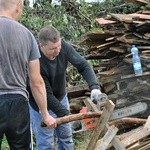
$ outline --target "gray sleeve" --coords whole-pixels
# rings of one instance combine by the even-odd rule
[[[77,68],[78,71],[83,77],[87,83],[89,87],[91,90],[94,89],[100,89],[100,86],[98,82],[97,83],[97,79],[93,69],[88,63],[85,58],[80,55],[70,44],[66,43],[67,55],[69,61],[73,66]]]
[[[40,54],[38,45],[36,40],[32,34],[31,35],[31,41],[30,39],[31,43],[31,47],[30,52],[29,61],[36,60],[34,59],[38,59],[42,56]]]

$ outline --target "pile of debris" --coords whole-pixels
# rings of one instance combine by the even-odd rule
[[[100,25],[103,30],[102,32],[96,32],[88,33],[82,37],[80,44],[85,45],[89,48],[85,57],[88,60],[94,60],[98,62],[97,65],[93,66],[97,76],[99,82],[103,88],[103,92],[107,94],[110,100],[112,100],[115,105],[115,110],[121,110],[115,114],[126,117],[129,116],[147,119],[150,113],[150,91],[149,93],[150,85],[150,64],[149,66],[150,58],[150,19],[150,11],[139,11],[132,14],[110,14],[104,18],[97,18],[96,20]],[[130,133],[120,136],[121,138],[125,138],[125,140],[122,140],[127,146],[131,139],[134,145],[136,141],[138,146],[131,146],[127,149],[137,149],[137,147],[142,150],[144,149],[149,149],[149,144],[146,148],[146,143],[149,143],[149,138],[145,139],[145,137],[149,137],[150,133],[144,128],[142,127],[132,132],[137,132],[140,131],[140,143],[137,135],[132,133],[132,135]],[[139,54],[141,59],[143,73],[139,75],[135,75],[133,70],[132,59],[132,55],[130,50],[132,45],[136,45],[139,50]],[[68,93],[69,97],[79,99],[80,103],[82,100],[81,96],[88,96],[89,94],[88,85],[79,85],[81,86],[73,87],[68,89]],[[150,8],[147,1],[141,0],[132,0],[132,2],[138,3],[147,7]],[[126,137],[131,137],[130,140]],[[132,137],[133,134],[135,136],[137,137]],[[127,109],[121,109],[125,107]],[[144,136],[142,137],[142,131]],[[134,142],[135,138],[137,140]]]
[[[89,49],[87,55],[85,56],[87,60],[99,60],[99,64],[96,66],[94,66],[94,69],[98,78],[98,80],[103,86],[105,94],[106,92],[109,96],[109,98],[117,103],[121,103],[125,106],[127,106],[129,102],[132,103],[144,101],[148,103],[150,95],[149,91],[150,83],[149,84],[150,78],[149,79],[150,71],[150,64],[149,66],[150,58],[150,27],[149,29],[150,23],[150,11],[141,11],[131,14],[110,14],[104,18],[97,18],[96,20],[100,25],[102,29],[103,27],[103,32],[89,33],[83,36],[82,40],[80,44],[88,45]],[[132,56],[130,50],[132,45],[136,45],[138,47],[142,65],[143,71],[143,75],[134,75],[133,67],[132,62]],[[146,118],[149,112],[141,116]],[[146,5],[146,1],[140,1],[141,4],[142,2]]]
[[[147,118],[150,112],[145,110],[149,107],[150,99],[150,94],[149,90],[150,86],[150,77],[149,79],[150,71],[149,59],[150,57],[150,27],[149,29],[150,21],[150,11],[140,11],[132,14],[110,14],[104,18],[99,18],[95,19],[99,22],[101,28],[103,28],[103,32],[98,32],[88,33],[84,35],[80,43],[80,44],[85,45],[89,47],[86,57],[87,60],[97,60],[100,62],[95,66],[93,66],[97,76],[99,82],[102,86],[104,91],[109,97],[118,107],[122,106],[126,106],[137,103],[142,103],[147,106],[143,109],[141,109],[139,117]],[[135,75],[133,69],[132,61],[132,57],[130,49],[133,44],[138,47],[142,65],[143,74],[139,75]],[[79,85],[76,87],[68,88],[68,93],[70,98],[75,98],[89,95],[88,90],[88,85]],[[148,7],[148,2],[141,0],[132,0],[132,1]]]

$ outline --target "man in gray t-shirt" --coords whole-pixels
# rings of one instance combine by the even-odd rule
[[[47,110],[47,99],[46,94],[45,85],[42,78],[40,74],[39,60],[40,56],[38,46],[34,37],[30,31],[21,24],[17,22],[20,17],[22,13],[23,4],[23,0],[0,0],[0,150],[1,148],[1,144],[4,134],[5,134],[9,144],[11,150],[28,150],[32,149],[31,146],[30,120],[29,116],[28,99],[28,93],[26,90],[26,82],[27,76],[29,76],[31,88],[32,93],[39,108],[41,113],[42,120],[47,126],[47,128],[51,128],[56,127],[56,120],[51,116],[49,114]]]

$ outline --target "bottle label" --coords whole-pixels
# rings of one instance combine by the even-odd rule
[[[141,63],[139,62],[135,63],[134,64],[134,70],[135,74],[140,74],[144,71],[142,71]]]
[[[141,69],[141,63],[134,63],[134,68],[137,69]]]

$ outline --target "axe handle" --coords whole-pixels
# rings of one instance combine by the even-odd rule
[[[101,116],[101,112],[88,112],[84,113],[81,113],[73,114],[66,116],[58,118],[56,118],[56,121],[57,125],[58,125],[70,122],[78,120],[80,120],[88,118],[99,118]],[[46,124],[43,122],[41,122],[41,127],[46,127]]]

